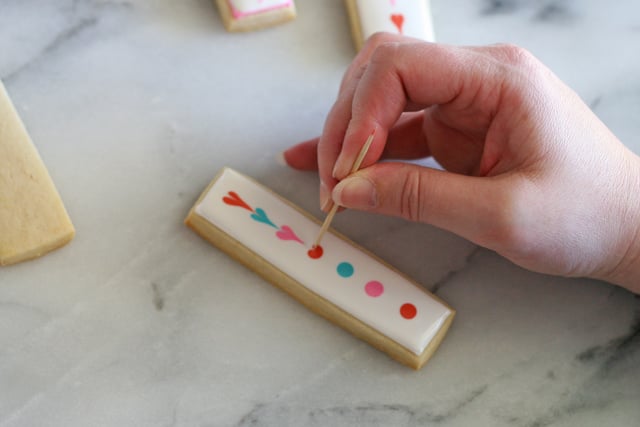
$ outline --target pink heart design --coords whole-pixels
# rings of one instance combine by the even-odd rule
[[[237,193],[233,191],[229,191],[227,196],[223,197],[223,202],[229,205],[236,206],[249,210],[251,212],[253,212],[253,210]]]
[[[400,34],[403,34],[402,28],[404,21],[404,15],[400,14],[391,14],[390,18],[394,25],[397,27]]]
[[[390,0],[390,2],[393,8],[394,6],[395,8],[396,1],[397,0]]]
[[[304,244],[304,243],[293,231],[289,226],[285,225],[283,225],[276,233],[276,235],[279,239],[284,240],[293,240],[298,242],[302,244]]]

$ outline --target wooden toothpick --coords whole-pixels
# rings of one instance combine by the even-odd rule
[[[334,203],[332,207],[324,221],[321,227],[314,244],[313,244],[312,248],[318,247],[322,238],[328,229],[339,207],[340,206]],[[351,169],[350,174],[352,174],[358,171],[372,143],[373,139],[375,135],[375,128],[367,139],[364,145],[360,151]]]

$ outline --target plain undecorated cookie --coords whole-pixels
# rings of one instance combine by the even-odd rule
[[[75,231],[61,199],[47,170],[13,105],[2,83],[0,81],[0,265],[7,265],[38,257],[66,244],[74,237]]]

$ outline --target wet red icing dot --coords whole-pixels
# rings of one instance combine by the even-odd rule
[[[416,316],[417,312],[416,308],[413,304],[409,303],[404,303],[400,308],[400,314],[406,319],[412,319]]]
[[[308,256],[313,259],[319,259],[323,254],[323,250],[322,246],[318,245],[313,247],[308,251]]]

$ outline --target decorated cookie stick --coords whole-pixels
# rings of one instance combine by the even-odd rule
[[[325,235],[322,246],[311,247],[320,227],[319,222],[290,203],[248,178],[228,168],[220,172],[202,194],[186,218],[185,223],[203,237],[314,311],[388,354],[395,359],[415,369],[420,369],[433,353],[445,335],[455,313],[450,307],[398,272],[345,238],[332,231]]]
[[[429,3],[429,0],[345,0],[351,23],[353,39],[359,51],[365,40],[373,34],[382,31],[400,34],[428,41],[435,41]]]
[[[295,18],[296,14],[294,0],[216,0],[223,21],[226,29],[231,32],[248,31],[252,31],[280,24],[286,22]]]
[[[61,200],[44,164],[41,159],[1,82],[0,83],[0,265],[8,265],[40,256],[67,243],[73,238],[75,231]]]

